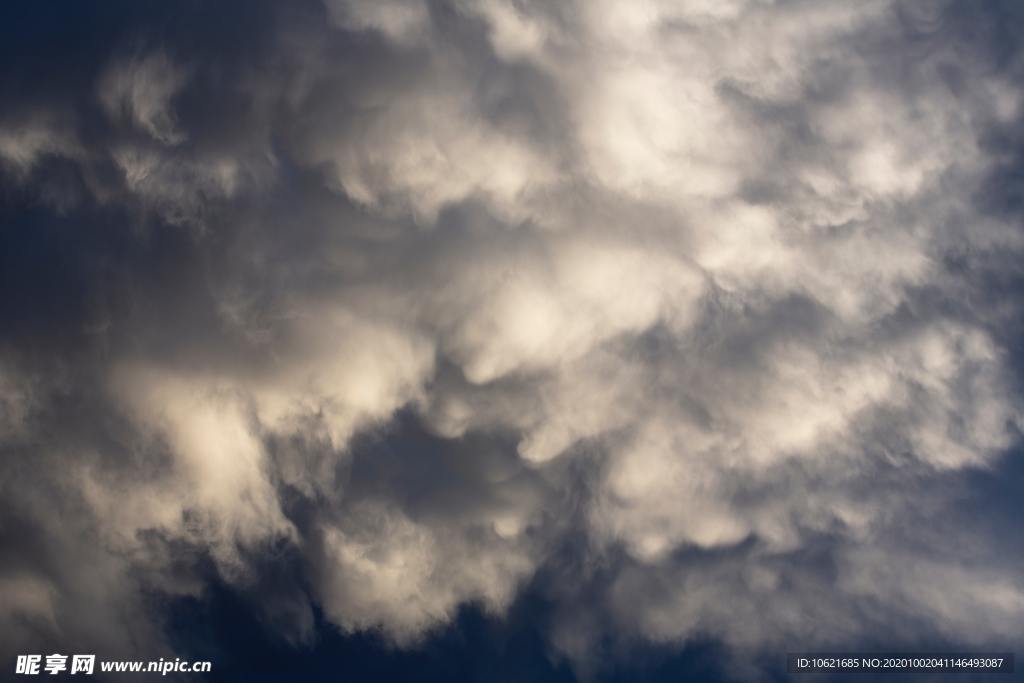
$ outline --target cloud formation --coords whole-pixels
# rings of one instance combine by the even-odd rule
[[[202,593],[208,571],[246,592],[279,560],[295,568],[270,621],[288,638],[305,638],[313,603],[343,631],[374,629],[405,646],[473,602],[499,615],[531,581],[552,596],[551,647],[582,665],[600,640],[679,642],[708,636],[749,654],[794,643],[825,646],[910,633],[978,646],[1009,642],[1024,626],[1020,552],[960,510],[967,475],[1000,467],[1013,454],[1023,424],[1014,291],[1024,239],[1005,184],[1021,112],[1021,56],[1002,32],[1024,20],[1015,6],[946,2],[509,2],[332,1],[189,10],[174,20],[127,11],[80,46],[77,68],[15,41],[3,71],[34,76],[41,86],[4,90],[0,135],[4,255],[0,257],[0,482],[4,511],[0,589],[6,649],[71,639],[108,652],[164,647],[161,600]]]

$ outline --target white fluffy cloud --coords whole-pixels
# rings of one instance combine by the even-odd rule
[[[105,546],[169,582],[151,534],[209,553],[229,580],[244,582],[266,548],[283,544],[298,553],[324,614],[345,629],[379,629],[401,643],[410,643],[472,600],[499,613],[569,537],[583,567],[615,565],[592,590],[594,617],[615,635],[673,642],[705,634],[749,650],[802,640],[834,644],[903,625],[925,623],[949,639],[981,643],[1024,625],[1024,592],[1011,559],[988,547],[985,563],[931,537],[900,545],[923,508],[947,517],[959,536],[948,477],[997,465],[1020,434],[1021,405],[1000,323],[1016,314],[1011,303],[987,301],[980,272],[1022,252],[1020,231],[978,203],[996,164],[985,135],[1018,115],[1021,89],[1005,72],[927,32],[951,7],[909,8],[887,2],[580,2],[557,9],[530,2],[344,2],[327,3],[330,26],[281,27],[282,36],[308,35],[301,55],[282,54],[295,40],[270,40],[268,61],[230,81],[260,115],[239,116],[239,134],[201,137],[174,105],[204,67],[182,67],[161,51],[107,65],[95,87],[116,139],[80,163],[113,164],[122,185],[92,183],[102,207],[150,206],[164,223],[202,223],[183,248],[200,256],[166,278],[183,289],[166,315],[148,314],[145,288],[119,311],[92,355],[103,398],[124,432],[86,450],[69,477]],[[24,384],[0,373],[0,433],[28,439],[46,397],[26,401]],[[44,577],[0,574],[0,595],[23,594],[15,608],[53,622],[59,594]],[[32,130],[0,135],[0,156],[23,168],[60,146]],[[552,638],[570,655],[583,656],[597,626],[580,629],[568,599]],[[362,437],[400,440],[405,419],[430,431],[375,464]],[[288,509],[298,497],[317,512],[299,521]],[[434,472],[417,460],[438,447]]]

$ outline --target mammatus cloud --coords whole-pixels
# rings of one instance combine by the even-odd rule
[[[470,601],[500,615],[529,581],[542,581],[556,608],[549,632],[553,648],[582,665],[600,638],[677,643],[708,636],[749,654],[794,643],[825,646],[910,633],[976,646],[1009,641],[1024,625],[1020,558],[959,513],[959,476],[999,465],[1019,440],[1023,404],[1012,358],[1017,301],[992,295],[992,282],[1013,278],[1024,244],[1018,221],[992,204],[990,188],[1006,162],[991,140],[1013,134],[1021,113],[1020,54],[1004,48],[986,10],[962,3],[834,2],[343,2],[255,6],[247,34],[188,33],[204,16],[188,16],[164,34],[140,19],[89,52],[68,97],[43,89],[3,94],[13,107],[0,126],[8,262],[0,353],[0,436],[5,517],[0,599],[8,648],[74,638],[100,649],[162,646],[160,596],[201,595],[207,566],[242,592],[258,584],[269,560],[285,558],[299,569],[282,594],[291,618],[266,617],[288,638],[303,638],[313,602],[343,631],[374,629],[410,645]],[[545,571],[569,547],[572,572]]]

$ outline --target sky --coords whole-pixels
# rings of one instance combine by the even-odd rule
[[[10,673],[18,654],[95,653],[98,658],[211,660],[210,681],[784,681],[787,651],[1020,651],[1024,641],[1024,449],[1024,5],[1010,0],[313,0],[13,2],[0,5],[0,656]]]

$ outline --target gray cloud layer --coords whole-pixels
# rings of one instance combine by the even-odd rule
[[[4,552],[0,565],[0,620],[9,652],[40,642],[79,642],[104,652],[161,648],[161,606],[174,596],[202,594],[206,566],[242,591],[258,589],[276,561],[298,567],[263,609],[284,636],[301,640],[311,627],[311,600],[342,630],[375,629],[410,645],[468,601],[500,614],[539,575],[556,606],[551,646],[582,663],[599,638],[677,642],[710,635],[743,652],[914,633],[977,646],[1008,642],[1024,628],[1020,551],[961,511],[963,473],[997,466],[1018,440],[1023,407],[1012,353],[1020,311],[1013,295],[1024,239],[1003,184],[1022,109],[1021,59],[999,32],[1021,24],[1016,8],[939,2],[439,2],[337,0],[247,8],[246,32],[227,33],[233,17],[189,17],[162,33],[131,22],[69,70],[41,59],[6,68],[42,76],[37,87],[5,92],[0,142],[5,209],[0,390]]]

